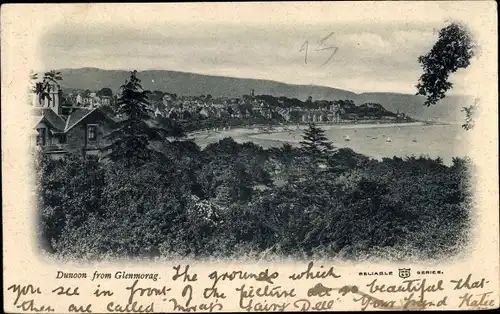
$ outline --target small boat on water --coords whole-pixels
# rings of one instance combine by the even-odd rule
[[[413,139],[412,142],[417,142],[417,140],[415,139]]]
[[[372,140],[378,139],[378,137],[372,137]]]
[[[389,136],[386,140],[386,142],[392,142],[392,140]]]
[[[344,137],[345,142],[346,141],[350,141],[350,137],[347,135],[345,136]]]

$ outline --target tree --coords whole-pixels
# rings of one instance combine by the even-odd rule
[[[139,166],[151,160],[153,151],[150,147],[150,141],[155,140],[160,140],[163,129],[152,126],[150,122],[154,121],[151,117],[152,111],[149,107],[149,101],[147,95],[147,91],[143,90],[140,79],[137,78],[137,71],[132,71],[129,80],[124,83],[121,87],[120,95],[117,102],[117,113],[125,117],[125,118],[117,123],[117,127],[107,136],[113,143],[104,149],[112,149],[108,157],[113,161],[117,161],[121,160],[125,161],[127,167],[134,166]]]
[[[56,85],[60,89],[60,85],[59,83],[62,79],[61,72],[56,71],[52,70],[48,72],[45,72],[42,82],[36,82],[33,88],[33,92],[38,95],[38,102],[41,104],[44,99],[52,100],[49,93],[49,86],[51,83]],[[38,75],[35,73],[30,73],[30,79],[34,81],[38,79]]]
[[[160,117],[156,119],[169,136],[171,136],[177,139],[183,138],[186,136],[186,132],[182,124],[177,121],[176,122],[177,115],[174,111],[168,118]]]
[[[178,139],[186,137],[186,132],[183,127],[182,124],[174,120],[171,120],[171,124],[170,125],[168,129],[167,127],[168,133],[168,135]]]
[[[465,113],[466,117],[465,119],[465,123],[461,125],[465,130],[469,130],[474,128],[475,122],[475,117],[477,109],[479,104],[479,100],[477,99],[476,98],[475,103],[476,104],[471,105],[468,107],[463,107],[461,111]]]
[[[444,98],[447,91],[453,87],[453,84],[448,81],[449,75],[461,68],[467,68],[470,64],[470,59],[474,56],[475,50],[475,44],[469,31],[462,25],[456,23],[452,23],[440,30],[438,40],[434,45],[429,53],[424,56],[420,56],[418,60],[422,66],[424,71],[416,86],[418,90],[417,95],[423,95],[427,97],[424,105],[429,106],[437,103],[439,100]]]
[[[90,214],[99,212],[101,208],[102,192],[104,185],[104,169],[96,156],[89,156],[84,159],[76,154],[70,154],[61,160],[54,160],[42,153],[36,157],[37,189],[39,204],[38,208],[40,221],[39,229],[44,245],[49,251],[53,250],[53,242],[58,240],[65,229],[73,230],[83,224]]]
[[[112,90],[109,88],[105,87],[98,91],[97,95],[100,96],[107,96],[112,97],[113,95]]]
[[[293,122],[299,122],[301,119],[301,112],[299,111],[294,110],[290,112],[290,120]]]
[[[330,141],[325,137],[323,128],[316,127],[314,123],[310,123],[308,128],[304,132],[303,139],[300,143],[301,147],[305,154],[309,155],[312,159],[315,166],[319,166],[320,164],[324,164],[333,151],[334,147]]]
[[[59,81],[63,80],[62,79],[61,72],[57,72],[53,70],[50,71],[45,73],[44,75],[44,79],[43,79],[46,84],[53,83],[60,87]]]
[[[192,117],[191,113],[190,113],[187,109],[183,111],[182,114],[182,118],[183,120],[187,120],[189,121]]]

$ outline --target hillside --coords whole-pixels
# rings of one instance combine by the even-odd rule
[[[456,122],[463,122],[464,118],[464,114],[461,111],[462,107],[472,104],[472,98],[470,97],[451,96],[447,97],[434,106],[429,107],[423,106],[426,97],[407,94],[385,93],[362,93],[364,94],[357,95],[355,101],[358,104],[369,102],[373,102],[383,104],[384,108],[392,112],[401,111],[414,118],[427,121]]]
[[[245,94],[249,94],[251,89],[254,89],[256,94],[267,94],[278,96],[294,97],[303,100],[310,96],[314,99],[334,100],[351,99],[358,105],[367,102],[379,103],[391,112],[402,111],[417,119],[440,121],[463,121],[463,115],[460,111],[462,107],[470,104],[471,100],[464,97],[452,96],[446,98],[435,106],[429,108],[423,107],[424,97],[406,94],[386,93],[367,93],[357,94],[349,91],[329,87],[310,85],[295,85],[267,80],[248,79],[214,76],[163,70],[139,71],[139,77],[142,81],[144,88],[151,90],[159,90],[180,95],[203,95],[210,94],[214,97],[226,96],[231,97],[238,97]],[[98,90],[104,87],[110,87],[115,93],[129,76],[129,71],[123,70],[103,70],[95,68],[80,68],[78,69],[63,69],[59,70],[63,76],[62,87],[94,90]]]

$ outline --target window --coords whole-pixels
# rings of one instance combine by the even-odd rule
[[[37,131],[38,133],[36,139],[36,144],[39,145],[44,146],[45,144],[46,137],[45,134],[46,129],[44,128],[38,128]]]
[[[66,134],[62,134],[60,137],[60,139],[59,143],[61,144],[65,144],[66,142]]]
[[[97,125],[88,125],[87,130],[88,140],[91,141],[95,141],[96,139],[96,133]]]

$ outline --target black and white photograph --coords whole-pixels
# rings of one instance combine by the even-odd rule
[[[155,18],[159,23],[118,25],[111,23],[84,25],[68,23],[47,30],[38,45],[43,67],[30,72],[29,104],[32,113],[31,150],[35,170],[38,213],[37,233],[41,253],[69,259],[146,258],[225,258],[246,260],[328,258],[358,261],[366,260],[411,261],[453,258],[467,253],[474,216],[472,163],[468,155],[468,133],[474,129],[477,109],[481,107],[481,95],[467,95],[467,76],[481,50],[465,20],[425,21],[416,15],[414,20],[384,22],[375,20],[337,21],[334,17],[301,23],[263,23],[193,20],[180,22]]]
[[[498,308],[499,296],[498,41],[496,3],[488,1],[333,1],[329,2],[259,2],[11,4],[1,5],[1,124],[4,311],[12,313],[40,312],[61,313],[134,313],[417,310],[473,310]]]

